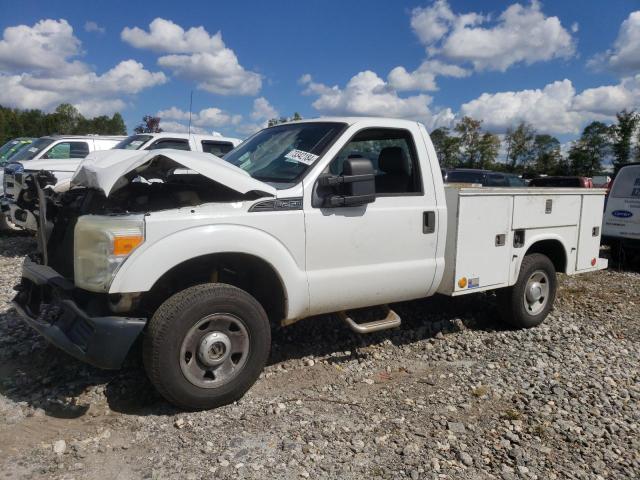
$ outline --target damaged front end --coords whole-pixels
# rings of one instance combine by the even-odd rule
[[[144,304],[141,293],[109,294],[109,287],[117,271],[130,255],[145,239],[145,216],[155,211],[196,206],[207,203],[234,202],[275,195],[275,188],[251,178],[244,172],[209,154],[165,150],[139,153],[121,152],[102,152],[82,164],[72,179],[68,191],[59,191],[50,175],[40,172],[25,177],[27,197],[37,202],[38,224],[38,250],[25,261],[22,280],[13,303],[28,323],[54,344],[78,358],[102,368],[119,368],[127,353],[153,311]]]

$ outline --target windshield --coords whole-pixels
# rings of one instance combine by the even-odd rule
[[[276,188],[288,188],[296,183],[298,178],[319,158],[345,127],[344,123],[322,122],[312,122],[280,125],[262,130],[235,149],[225,155],[224,160],[248,172],[252,177],[265,182],[274,183]]]
[[[4,158],[5,153],[6,153],[14,147],[20,143],[20,141],[18,140],[11,140],[0,147],[0,158]]]
[[[113,149],[117,149],[138,150],[152,138],[154,138],[150,135],[132,135],[123,140],[114,146]]]
[[[635,166],[629,166],[621,169],[615,179],[611,193],[611,197],[622,198],[627,198],[640,199],[640,165]]]
[[[24,148],[17,153],[10,159],[14,162],[25,160],[29,160],[33,159],[36,155],[44,150],[49,145],[55,141],[51,138],[40,138],[33,142],[28,148]]]

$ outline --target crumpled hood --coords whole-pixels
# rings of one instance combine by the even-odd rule
[[[153,169],[155,173],[164,171],[168,172],[177,168],[185,168],[196,172],[214,181],[243,194],[253,191],[264,192],[271,196],[276,196],[276,188],[253,178],[245,171],[209,153],[205,153],[170,149],[148,151],[122,150],[111,150],[94,152],[85,158],[78,168],[71,180],[72,187],[78,185],[97,189],[102,191],[107,197],[112,193],[128,184],[129,180],[125,176],[129,173],[135,171],[141,174],[146,170]]]
[[[49,159],[25,160],[18,162],[23,165],[25,171],[37,172],[42,170],[54,172],[75,172],[78,166],[83,160],[82,158],[72,158],[70,159]]]

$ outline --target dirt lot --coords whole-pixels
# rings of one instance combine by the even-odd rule
[[[34,245],[27,236],[0,237],[0,478],[288,478],[412,478],[532,478],[640,478],[640,273],[609,271],[561,279],[561,288],[554,312],[541,327],[526,331],[511,331],[500,325],[492,298],[482,295],[454,301],[441,297],[396,305],[404,325],[399,329],[360,338],[332,317],[311,319],[275,332],[270,364],[254,388],[238,403],[209,412],[183,413],[168,406],[149,386],[135,351],[121,372],[104,372],[85,365],[54,349],[21,322],[9,303],[23,256]]]

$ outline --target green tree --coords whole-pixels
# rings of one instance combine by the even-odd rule
[[[472,167],[477,166],[480,160],[481,122],[465,115],[456,125],[454,129],[459,136],[460,140],[460,149],[462,162],[465,166]]]
[[[59,105],[54,112],[54,120],[57,128],[56,133],[63,134],[74,134],[77,130],[78,126],[83,119],[83,118],[79,111],[73,105],[64,103]]]
[[[574,142],[569,152],[569,157],[572,173],[576,175],[592,176],[599,173],[602,167],[602,162],[610,152],[611,148],[611,128],[603,123],[598,121],[593,121],[584,128],[581,138]]]
[[[534,155],[534,165],[537,173],[550,175],[555,174],[558,169],[559,162],[561,157],[560,147],[560,143],[558,139],[548,134],[539,134],[534,137],[533,145]]]
[[[535,131],[531,125],[525,122],[521,122],[515,129],[509,128],[506,133],[505,140],[507,151],[506,155],[508,163],[508,167],[510,171],[515,171],[518,165],[521,164],[521,170],[524,171],[534,155],[534,145]]]
[[[611,145],[613,156],[613,163],[615,172],[625,164],[631,161],[631,141],[638,125],[639,119],[638,114],[634,111],[627,111],[626,109],[616,114],[617,123],[611,127]]]
[[[498,136],[486,131],[480,138],[479,147],[479,167],[485,169],[491,169],[495,164],[500,148],[500,140]]]
[[[445,127],[440,127],[431,132],[430,136],[438,157],[441,166],[447,168],[454,168],[458,166],[460,161],[460,137],[450,135],[450,129]]]

